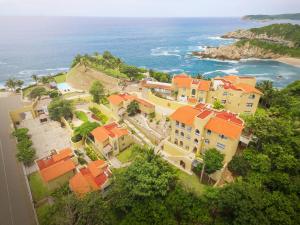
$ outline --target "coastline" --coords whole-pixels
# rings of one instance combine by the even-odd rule
[[[281,57],[273,60],[286,64],[294,66],[300,68],[300,58],[285,57]]]

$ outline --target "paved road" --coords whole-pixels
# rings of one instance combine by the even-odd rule
[[[16,161],[15,155],[16,151],[15,143],[14,139],[10,136],[11,131],[8,113],[9,110],[20,107],[22,103],[19,96],[12,96],[4,98],[0,97],[0,225],[36,225],[34,213],[28,192],[27,193],[26,181],[23,172],[22,165]]]

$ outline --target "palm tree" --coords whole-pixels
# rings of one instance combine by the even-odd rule
[[[22,88],[22,87],[24,83],[24,81],[22,80],[16,80],[15,83],[18,88]]]
[[[16,85],[16,80],[13,78],[11,78],[6,81],[5,86],[14,91],[15,91]]]
[[[39,80],[38,76],[34,74],[30,77],[35,81],[36,84],[36,86]]]

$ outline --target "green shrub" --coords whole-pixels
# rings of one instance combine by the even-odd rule
[[[32,89],[29,95],[29,97],[32,99],[36,99],[34,98],[39,97],[43,95],[46,95],[47,93],[46,89],[43,87],[37,87],[33,89]]]
[[[88,157],[93,161],[94,161],[98,160],[98,156],[97,155],[93,149],[89,147],[86,147],[85,150]]]
[[[104,114],[98,109],[95,107],[91,107],[89,108],[90,110],[94,115],[94,117],[93,118],[100,121],[103,125],[104,124],[108,121],[108,117]]]
[[[79,119],[84,122],[87,122],[88,120],[88,118],[86,114],[84,113],[86,112],[80,111],[75,111],[75,116]]]
[[[79,134],[75,135],[71,138],[72,143],[73,142],[74,143],[78,142],[82,140],[82,136]]]

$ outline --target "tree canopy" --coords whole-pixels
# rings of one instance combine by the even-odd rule
[[[93,96],[93,100],[94,102],[99,104],[101,101],[105,96],[105,90],[103,84],[99,81],[94,81],[91,86],[89,91],[92,96]]]
[[[73,116],[74,107],[72,101],[59,98],[56,98],[51,101],[48,107],[49,115],[52,120],[60,121],[60,120],[62,117],[66,119],[71,119]]]

